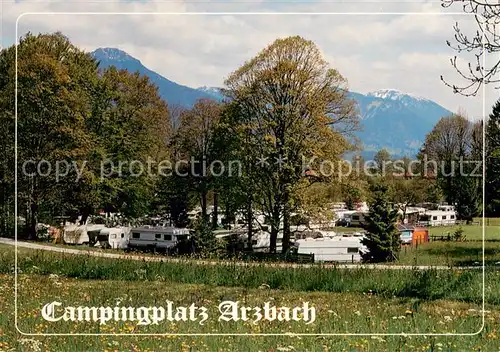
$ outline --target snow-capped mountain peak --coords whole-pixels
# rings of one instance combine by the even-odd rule
[[[216,93],[216,94],[220,93],[220,88],[207,86],[203,86],[196,89],[209,93]]]
[[[202,86],[202,87],[197,88],[197,90],[205,93],[218,100],[223,100],[223,95],[221,91],[221,88],[215,87],[206,86]]]
[[[430,100],[410,93],[405,93],[400,91],[396,89],[379,89],[381,90],[374,91],[367,94],[367,96],[369,96],[384,99],[396,100],[403,101],[408,99],[409,98],[419,101],[428,101]]]
[[[107,47],[109,48],[99,48],[94,51],[91,53],[93,57],[100,59],[104,59],[116,62],[137,61],[139,61],[138,60],[131,56],[129,54],[122,50],[115,48],[111,48]]]

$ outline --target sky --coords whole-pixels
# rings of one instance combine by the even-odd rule
[[[292,35],[300,35],[315,42],[323,53],[325,59],[348,80],[350,90],[365,94],[372,91],[390,88],[428,98],[454,112],[461,108],[465,110],[471,119],[481,119],[483,115],[483,97],[486,103],[485,110],[488,115],[500,92],[488,86],[485,95],[481,90],[476,97],[466,97],[456,94],[439,79],[442,74],[449,83],[460,85],[464,83],[449,61],[456,53],[445,44],[447,40],[453,41],[455,21],[471,35],[476,30],[473,18],[462,14],[460,5],[450,9],[443,9],[438,2],[398,1],[377,1],[373,0],[328,2],[300,1],[199,1],[194,2],[150,0],[136,1],[49,1],[26,0],[18,1],[0,0],[2,47],[15,44],[17,20],[17,34],[62,31],[73,43],[90,52],[99,47],[116,47],[139,59],[144,65],[171,80],[190,87],[221,86],[228,75],[276,39]],[[294,12],[298,15],[270,14],[247,14],[254,12]],[[470,57],[459,55],[459,62],[464,68]],[[185,14],[187,13],[223,12],[218,14]],[[232,12],[242,12],[246,15],[226,14]],[[72,14],[72,12],[88,12],[92,14]],[[327,12],[344,13],[340,14],[323,14]],[[494,61],[487,57],[487,64]],[[111,12],[128,13],[115,15]],[[388,15],[383,12],[400,13]]]

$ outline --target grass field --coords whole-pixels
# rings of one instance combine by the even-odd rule
[[[13,305],[10,298],[13,282],[12,275],[0,275],[0,309],[7,314],[0,315],[0,350],[7,351],[351,351],[498,351],[498,324],[500,314],[494,305],[486,308],[486,327],[479,335],[446,337],[393,336],[324,337],[287,335],[283,332],[318,333],[356,333],[465,332],[476,332],[481,324],[481,307],[473,304],[442,300],[430,301],[387,299],[368,294],[307,292],[217,287],[212,285],[195,285],[159,282],[141,282],[105,281],[59,278],[35,275],[20,275],[19,326],[24,332],[37,333],[59,332],[64,333],[182,333],[278,333],[283,335],[263,337],[249,336],[230,337],[171,336],[145,337],[106,336],[57,337],[21,336],[14,334],[12,320]],[[89,323],[64,322],[54,327],[40,318],[40,306],[54,298],[71,305],[96,306],[105,305],[114,306],[118,300],[132,307],[160,305],[159,301],[170,299],[180,305],[188,305],[193,302],[210,308],[210,317],[203,326],[191,323],[165,323],[154,326],[138,326],[130,322],[110,324],[102,326]],[[308,326],[298,323],[219,323],[216,306],[222,299],[241,300],[248,306],[259,305],[266,301],[289,306],[305,301],[311,302],[318,308],[316,321]]]
[[[429,236],[435,235],[439,236],[448,234],[452,235],[457,229],[462,228],[465,238],[465,242],[445,241],[435,241],[419,245],[418,247],[403,247],[398,264],[419,265],[448,265],[459,266],[482,265],[482,252],[483,248],[482,237],[482,226],[474,225],[466,225],[462,226],[429,227]],[[500,226],[485,226],[485,252],[485,265],[500,265],[500,245]],[[496,224],[497,219],[492,219]]]
[[[488,226],[500,226],[500,218],[485,218],[485,224]],[[476,217],[478,218],[474,218],[473,221],[482,224],[483,219],[481,218],[483,217]]]
[[[415,247],[411,246],[405,246],[401,249],[400,258],[395,264],[418,265],[437,265],[460,266],[481,266],[483,262],[482,251],[483,243],[479,241],[467,242],[441,241],[437,241],[421,244]],[[485,242],[485,246],[484,257],[486,266],[500,266],[500,242]]]
[[[66,255],[23,249],[19,250],[19,328],[26,333],[216,333],[278,333],[282,336],[256,337],[215,337],[185,336],[129,337],[106,336],[90,337],[46,337],[17,335],[13,326],[13,302],[12,247],[0,246],[0,309],[5,313],[0,316],[0,351],[254,351],[497,351],[500,316],[500,274],[494,271],[487,272],[486,328],[478,335],[451,337],[378,336],[339,337],[296,336],[292,333],[471,333],[477,331],[481,325],[480,273],[472,271],[417,272],[413,271],[309,269],[287,269],[202,266],[190,264],[123,262],[91,257]],[[130,322],[121,322],[104,325],[70,322],[48,323],[39,316],[42,305],[54,300],[73,306],[114,306],[119,302],[134,307],[163,305],[167,299],[178,305],[188,305],[192,303],[209,308],[209,318],[203,326],[191,322],[163,323],[158,325],[140,326]],[[247,306],[261,305],[268,300],[278,306],[295,306],[307,300],[317,308],[317,320],[309,326],[299,322],[262,322],[256,325],[249,322],[218,322],[217,304],[223,300],[239,300]]]
[[[312,267],[289,268],[269,267],[264,264],[253,266],[225,265],[201,265],[193,260],[178,262],[153,262],[111,259],[80,255],[75,255],[25,249],[20,249],[18,264],[19,270],[24,274],[44,275],[55,274],[66,277],[93,280],[152,281],[175,282],[181,284],[211,284],[219,286],[253,289],[265,284],[272,289],[278,289],[298,291],[349,292],[361,293],[372,292],[387,298],[454,299],[479,304],[482,300],[482,281],[481,270],[397,270],[381,269],[373,270],[360,268],[352,270],[333,268],[324,268],[318,264]],[[487,269],[486,276],[488,283],[486,287],[487,301],[492,304],[500,304],[500,282],[496,279],[500,273],[493,269]],[[11,248],[0,247],[1,250],[7,250],[0,259],[0,273],[12,273],[13,252]]]
[[[442,235],[453,234],[457,229],[462,228],[464,232],[465,239],[469,241],[482,241],[482,225],[464,225],[460,226],[441,226],[429,227],[429,235]],[[500,241],[500,226],[485,226],[485,240],[488,241],[496,240]]]
[[[412,270],[347,270],[315,268],[270,268],[263,265],[252,267],[198,265],[192,259],[181,263],[162,263],[127,261],[55,253],[19,248],[19,328],[26,333],[189,333],[277,333],[282,335],[265,337],[249,336],[185,336],[131,337],[127,336],[63,337],[21,336],[13,328],[13,247],[0,245],[0,310],[5,313],[0,316],[0,351],[294,351],[498,351],[500,318],[500,273],[491,268],[486,270],[486,326],[478,335],[445,337],[391,336],[326,337],[293,335],[304,333],[473,333],[481,326],[481,270],[416,271]],[[180,306],[194,303],[210,308],[210,317],[204,325],[182,322],[140,326],[130,322],[102,325],[76,322],[48,323],[40,317],[40,308],[55,299],[70,305],[99,306],[114,306],[119,301],[133,307],[161,305],[168,299]],[[482,260],[481,226],[463,226],[466,242],[432,242],[403,249],[398,264],[423,265],[475,265]],[[218,303],[227,299],[244,302],[246,306],[262,305],[266,300],[277,305],[293,306],[309,300],[317,309],[317,320],[311,325],[295,322],[262,322],[258,324],[247,322],[218,323]],[[485,252],[487,265],[500,262],[500,237],[496,226],[487,226]],[[431,234],[453,233],[457,227],[438,227],[429,229]],[[77,250],[85,247],[71,246]]]
[[[482,241],[482,225],[457,225],[455,226],[434,226],[428,227],[429,231],[429,235],[435,235],[439,236],[443,235],[452,234],[459,228],[463,229],[466,240],[471,241]],[[491,218],[485,220],[485,240],[496,240],[500,241],[500,219],[496,218]],[[341,227],[339,226],[332,229],[338,233],[364,231],[363,229],[354,227]],[[481,223],[482,219],[474,219],[479,223]]]

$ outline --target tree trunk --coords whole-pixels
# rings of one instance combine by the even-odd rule
[[[247,229],[247,247],[249,251],[253,251],[252,236],[253,238],[253,217],[252,204],[252,200],[251,196],[248,196],[247,201],[246,218],[248,231]]]
[[[82,211],[82,216],[79,225],[85,225],[87,221],[90,214],[90,210],[89,207],[84,207]]]
[[[236,225],[235,212],[234,210],[231,206],[227,196],[225,196],[224,199],[224,205],[225,203],[224,212],[224,228],[228,228],[227,229],[231,228],[231,225]]]
[[[29,239],[32,240],[36,240],[37,238],[37,234],[38,214],[38,205],[36,201],[32,201],[30,207],[30,220],[29,235]]]
[[[283,205],[283,232],[282,249],[282,253],[287,253],[290,247],[290,239],[291,235],[290,230],[290,216],[291,211],[290,196],[289,186],[288,184],[284,191],[283,200],[284,200]]]
[[[1,186],[2,193],[1,191],[2,198],[1,196],[2,211],[1,222],[2,222],[1,226],[1,230],[3,234],[7,234],[8,230],[7,229],[7,220],[6,222],[7,217],[6,214],[8,214],[8,204],[5,190],[6,184],[6,183],[2,182],[0,188]],[[2,172],[2,180],[3,180],[5,176]]]
[[[289,245],[290,243],[290,208],[288,200],[286,198],[283,217],[283,226],[284,224],[283,230],[282,251],[282,253],[287,253],[290,247]]]
[[[29,238],[30,227],[31,221],[31,217],[30,204],[28,200],[26,200],[23,204],[22,211],[17,215],[24,215],[24,219],[25,219],[24,223],[22,227],[21,237],[26,239]],[[20,221],[21,220],[17,218],[15,219],[16,223],[16,226],[18,226]]]
[[[207,191],[205,187],[203,185],[201,193],[201,200],[202,218],[203,222],[206,222],[207,218]]]
[[[280,209],[279,205],[275,205],[275,208],[272,215],[271,224],[270,245],[270,253],[276,253],[277,251],[277,239],[279,231],[280,223],[280,213],[279,209]]]
[[[277,236],[279,231],[279,227],[278,229],[274,224],[272,225],[271,225],[270,244],[270,253],[276,253],[277,248]]]
[[[213,197],[213,205],[214,207],[212,215],[212,225],[213,229],[217,229],[218,225],[218,195],[217,191],[214,191]]]

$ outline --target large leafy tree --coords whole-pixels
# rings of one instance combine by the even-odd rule
[[[469,220],[480,212],[482,177],[480,163],[482,159],[482,126],[480,122],[473,123],[465,117],[463,113],[459,113],[441,119],[427,136],[420,154],[420,158],[428,163],[437,176],[437,183],[441,189],[447,202],[456,205],[459,218]]]
[[[0,216],[1,223],[0,231],[5,235],[11,235],[14,231],[14,179],[15,175],[14,150],[14,136],[15,132],[14,117],[14,101],[13,97],[14,93],[11,75],[12,49],[8,50],[2,50],[0,53],[0,159],[0,201],[1,205]]]
[[[347,97],[346,81],[338,71],[329,68],[320,51],[314,43],[297,36],[277,40],[263,50],[256,56],[230,75],[226,81],[227,93],[239,114],[238,126],[245,130],[242,134],[248,137],[248,143],[251,147],[252,155],[258,156],[259,167],[254,175],[259,194],[258,207],[266,214],[271,226],[270,251],[275,253],[278,232],[283,219],[283,251],[287,250],[290,235],[289,228],[290,215],[293,204],[293,195],[304,176],[303,157],[310,161],[312,157],[333,161],[350,146],[344,136],[356,129],[358,121],[354,102]]]
[[[390,189],[388,185],[382,182],[374,182],[370,187],[371,197],[369,204],[369,213],[366,219],[366,227],[367,233],[365,238],[361,242],[367,247],[369,251],[363,255],[363,260],[371,262],[380,262],[393,261],[398,259],[401,245],[400,234],[397,229],[398,209],[392,206],[390,199]]]
[[[18,143],[17,147],[18,162],[17,167],[20,214],[27,218],[27,233],[32,238],[36,238],[36,227],[41,215],[44,221],[62,213],[81,215],[83,223],[87,216],[99,208],[120,211],[133,216],[145,213],[156,176],[146,172],[137,177],[131,177],[129,164],[133,162],[145,164],[148,157],[159,159],[166,153],[165,138],[168,134],[169,123],[167,105],[158,95],[157,88],[144,77],[111,68],[100,74],[98,70],[98,63],[88,54],[76,47],[61,33],[35,35],[28,34],[20,40],[18,47],[18,96],[17,113]],[[10,213],[13,196],[8,197],[13,187],[15,169],[13,149],[16,53],[14,46],[0,52],[0,111],[2,150],[2,206]],[[101,172],[107,167],[115,169],[119,162],[123,162],[120,176],[116,173],[109,177],[102,177]],[[60,167],[58,175],[55,168],[59,163]]]
[[[425,197],[427,196],[427,189],[430,183],[426,179],[419,177],[404,179],[394,179],[392,182],[393,194],[392,198],[397,205],[397,206],[402,212],[403,220],[406,215],[407,210],[408,206],[417,204],[417,203],[425,201]]]
[[[242,123],[242,117],[245,112],[241,107],[236,104],[225,104],[216,133],[216,145],[218,149],[217,154],[228,168],[220,180],[223,187],[219,187],[221,196],[225,211],[225,222],[230,223],[236,220],[236,215],[243,214],[245,219],[245,223],[247,228],[247,249],[252,251],[252,239],[256,220],[254,212],[258,204],[260,199],[258,174],[260,167],[256,162],[259,156],[258,151],[253,146],[254,138],[252,132],[248,125]]]
[[[346,176],[341,179],[341,185],[342,199],[345,203],[348,210],[356,210],[359,203],[366,199],[366,191],[368,188],[369,175],[373,175],[372,170],[368,170],[369,163],[365,163],[364,158],[359,154],[354,154],[349,164],[350,166],[350,172],[346,173]]]
[[[208,221],[207,210],[208,193],[215,189],[216,179],[212,173],[213,170],[218,175],[220,165],[213,163],[219,159],[217,155],[216,138],[215,134],[219,123],[222,111],[222,107],[218,102],[208,99],[201,99],[194,105],[192,109],[184,111],[180,116],[180,124],[176,136],[176,140],[180,153],[181,157],[187,161],[190,169],[187,176],[193,189],[198,193],[202,211],[202,218],[204,222]],[[214,191],[215,197],[214,215],[217,219],[217,193]],[[218,167],[211,168],[212,163]]]
[[[167,146],[170,129],[169,114],[166,102],[159,96],[157,87],[144,76],[124,70],[118,70],[113,66],[104,71],[102,78],[106,90],[108,106],[101,118],[88,128],[94,132],[102,152],[100,169],[104,177],[100,178],[99,190],[102,196],[100,201],[108,209],[122,212],[125,216],[136,217],[148,214],[154,196],[155,186],[159,179],[159,163],[169,157],[169,152]]]
[[[335,219],[335,215],[332,209],[332,203],[337,202],[342,200],[341,195],[341,186],[339,183],[329,182],[317,182],[303,189],[298,190],[295,201],[296,207],[295,211],[300,212],[296,218],[307,224],[313,223],[325,226],[331,226],[331,222]],[[295,224],[298,225],[297,220]]]
[[[390,163],[392,159],[391,154],[386,150],[388,149],[382,149],[376,153],[374,157],[374,160],[376,165],[376,169],[375,171],[379,174],[383,176],[386,176],[388,171],[389,173],[391,169],[390,164]]]
[[[40,212],[46,203],[61,204],[65,200],[58,199],[58,195],[75,185],[74,175],[69,175],[63,179],[56,177],[55,166],[57,162],[70,164],[84,160],[93,143],[90,137],[85,131],[85,123],[89,116],[92,103],[92,88],[97,78],[97,64],[90,56],[70,43],[68,39],[59,33],[51,34],[27,35],[20,40],[18,47],[17,74],[17,108],[18,118],[17,122],[18,142],[17,148],[18,162],[17,166],[20,213],[27,215],[28,233],[31,238],[36,238],[36,227]],[[2,51],[0,69],[2,100],[2,122],[9,126],[5,130],[10,131],[14,123],[14,97],[16,58],[14,46]],[[26,162],[31,162],[31,168],[23,168]],[[35,165],[42,165],[41,171],[34,169]]]
[[[188,212],[196,205],[197,200],[191,189],[191,179],[181,175],[188,175],[190,166],[182,163],[177,165],[175,163],[183,159],[184,148],[177,140],[181,123],[181,117],[188,109],[178,105],[169,105],[169,133],[166,140],[168,150],[170,154],[170,160],[165,160],[164,164],[169,161],[172,169],[167,168],[159,170],[159,179],[156,183],[155,200],[152,205],[152,211],[158,214],[169,218],[171,225],[179,227],[187,227],[189,224]]]

